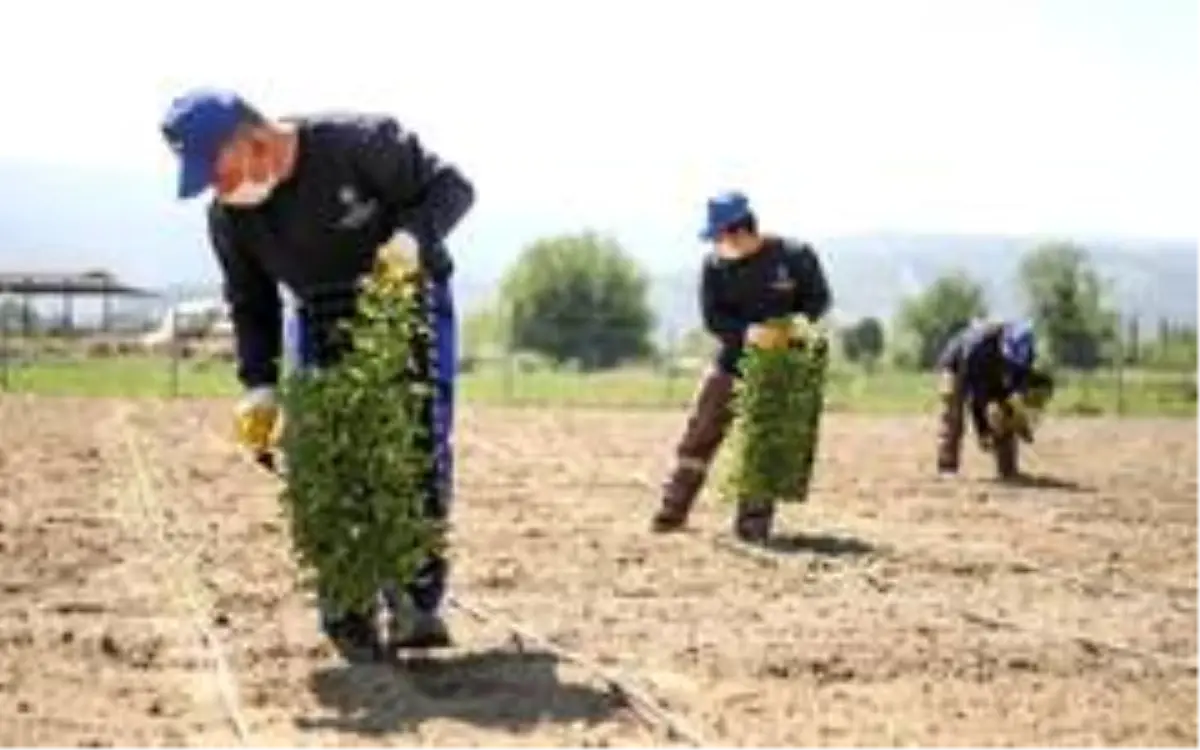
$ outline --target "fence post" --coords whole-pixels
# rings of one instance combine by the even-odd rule
[[[1117,412],[1118,416],[1124,416],[1125,412],[1124,385],[1123,379],[1124,377],[1125,344],[1123,335],[1118,334],[1116,338],[1117,350],[1116,362]],[[1120,327],[1118,323],[1118,331]]]
[[[9,317],[7,308],[0,304],[0,386],[4,391],[8,391],[10,386],[9,368],[9,364],[11,353],[9,347],[9,325],[8,321]],[[0,298],[0,302],[4,302],[6,298]]]
[[[673,386],[676,375],[678,342],[676,329],[672,326],[667,333],[666,348],[662,360],[665,371],[663,402],[662,406],[666,408],[672,405]]]
[[[168,299],[169,308],[168,312],[171,328],[168,350],[169,354],[168,371],[168,398],[176,398],[179,394],[179,373],[180,341],[178,319],[171,311],[178,308],[178,299],[175,294],[169,294]]]
[[[515,330],[515,319],[512,306],[501,302],[501,324],[508,327],[505,343],[501,348],[503,360],[502,371],[502,394],[501,401],[503,406],[513,406],[514,392],[514,373],[515,361],[513,343],[516,339]]]

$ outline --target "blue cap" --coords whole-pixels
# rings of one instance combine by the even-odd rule
[[[178,193],[179,198],[190,198],[200,194],[211,184],[218,156],[221,148],[242,123],[261,121],[262,117],[235,92],[216,89],[195,89],[176,98],[172,103],[161,125],[164,137],[182,161]]]
[[[1020,321],[1005,325],[1001,334],[1000,347],[1003,358],[1008,362],[1019,367],[1027,368],[1032,367],[1036,354],[1036,339],[1032,324],[1027,321]]]
[[[706,224],[700,233],[700,239],[712,242],[721,231],[751,215],[751,207],[748,199],[743,193],[735,191],[728,191],[707,200],[707,211]]]

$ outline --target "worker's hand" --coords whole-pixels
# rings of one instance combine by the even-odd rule
[[[1001,402],[995,402],[988,405],[987,409],[988,423],[990,427],[996,434],[1003,435],[1014,434],[1027,443],[1033,442],[1033,428],[1035,420],[1034,414],[1026,405],[1022,397],[1014,395]]]
[[[1007,433],[1010,428],[1010,421],[1004,405],[1000,402],[989,402],[985,408],[987,426],[992,433],[999,435]]]
[[[956,385],[956,376],[953,370],[945,369],[941,371],[938,384],[938,394],[942,399],[947,400],[951,399],[955,395]]]
[[[235,420],[237,440],[240,445],[258,455],[269,451],[274,441],[276,427],[279,415],[279,409],[274,388],[269,387],[259,387],[248,390],[235,408]]]
[[[401,229],[395,233],[388,242],[378,248],[375,259],[374,272],[377,277],[403,279],[413,276],[419,269],[419,244],[414,235]]]
[[[981,451],[986,452],[991,452],[995,445],[995,439],[992,433],[988,432],[984,432],[977,435],[978,445]]]
[[[1025,442],[1029,443],[1033,442],[1033,431],[1036,418],[1036,409],[1032,409],[1028,406],[1024,397],[1013,395],[1006,402],[1009,411],[1011,428],[1016,435]]]

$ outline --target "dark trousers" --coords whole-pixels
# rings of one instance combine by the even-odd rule
[[[692,400],[682,435],[676,446],[674,462],[663,487],[661,515],[681,521],[686,518],[703,486],[711,465],[727,435],[734,418],[733,405],[735,377],[715,366],[711,366],[702,377]],[[739,499],[738,516],[751,512],[747,499]],[[759,503],[753,506],[756,513],[770,513],[770,508]]]
[[[457,354],[456,314],[452,292],[448,281],[427,283],[423,302],[432,335],[432,340],[419,342],[416,375],[431,380],[434,386],[432,396],[421,405],[428,431],[424,440],[430,458],[424,483],[423,510],[428,518],[442,520],[449,518],[453,500],[453,435]],[[344,320],[353,313],[354,297],[347,294],[330,294],[311,304],[288,321],[289,355],[298,368],[328,367],[335,364],[345,351],[345,342],[334,333],[337,321]],[[429,556],[404,591],[416,609],[426,612],[434,612],[439,609],[445,597],[449,572],[448,559],[436,553]],[[385,582],[381,593],[395,602],[397,586]],[[322,619],[328,619],[337,616],[322,605]]]
[[[939,387],[940,411],[938,421],[937,465],[940,472],[957,472],[960,467],[962,444],[966,430],[967,413],[970,412],[981,442],[992,453],[995,460],[997,474],[1003,478],[1011,478],[1017,474],[1017,437],[1010,432],[995,434],[986,426],[986,402],[968,393],[964,377],[960,374],[948,370],[942,372]]]

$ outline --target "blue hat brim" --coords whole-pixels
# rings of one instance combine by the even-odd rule
[[[704,228],[699,234],[699,239],[703,241],[714,241],[720,233],[729,227],[742,221],[751,215],[751,211],[747,208],[727,218],[718,225],[710,225]]]
[[[185,199],[196,197],[210,186],[215,165],[215,158],[205,153],[190,152],[183,155],[178,191],[178,198]]]

